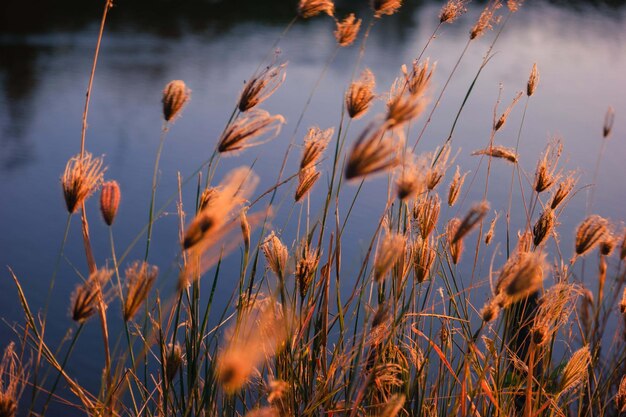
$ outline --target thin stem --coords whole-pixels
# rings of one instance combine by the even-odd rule
[[[150,246],[154,219],[154,207],[158,173],[159,165],[160,160],[165,138],[168,131],[169,130],[167,122],[164,123],[161,134],[155,162],[152,183],[152,187],[150,204],[149,211],[149,217],[147,233],[146,251],[145,252],[144,261],[147,261],[149,253]]]

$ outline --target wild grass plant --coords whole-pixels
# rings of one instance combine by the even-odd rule
[[[441,8],[438,25],[414,62],[399,68],[398,77],[385,93],[376,92],[376,75],[361,65],[369,34],[385,16],[402,12],[400,0],[373,0],[371,16],[338,18],[332,0],[300,0],[294,18],[243,87],[211,155],[193,172],[178,175],[178,189],[158,189],[159,161],[167,134],[189,102],[191,92],[183,80],[173,80],[163,90],[163,119],[145,225],[141,233],[120,252],[112,233],[124,185],[109,179],[103,160],[85,150],[89,101],[99,53],[97,46],[86,97],[79,154],[70,157],[60,182],[69,215],[56,266],[50,277],[49,294],[66,246],[71,219],[79,214],[88,270],[76,270],[76,290],[70,302],[69,335],[60,346],[52,346],[46,334],[48,302],[42,311],[33,310],[17,276],[10,271],[25,316],[0,361],[0,416],[47,415],[51,401],[88,416],[485,416],[616,416],[626,411],[626,240],[622,226],[593,213],[594,193],[588,194],[588,213],[574,232],[559,230],[559,219],[571,198],[583,188],[576,173],[563,171],[561,139],[551,139],[532,173],[521,168],[519,153],[527,111],[540,84],[538,65],[529,63],[529,81],[504,109],[495,102],[490,135],[484,148],[470,152],[481,162],[472,174],[455,165],[455,130],[460,116],[508,21],[523,10],[521,1],[489,1],[469,31],[468,41],[441,89],[430,84],[436,66],[425,55],[443,25],[455,24],[469,6],[465,0],[450,0]],[[259,108],[282,86],[288,66],[271,55],[288,31],[303,18],[335,18],[337,45],[311,91],[292,133],[285,135],[283,116]],[[310,127],[303,133],[300,124],[317,87],[337,54],[354,43],[359,50],[335,128]],[[493,29],[494,37],[456,114],[450,114],[451,130],[435,150],[419,145],[456,71],[473,42]],[[359,237],[369,243],[359,260],[343,255],[352,238],[345,236],[360,195],[368,192],[368,180],[375,175],[387,179],[383,214],[371,220],[373,234]],[[173,205],[178,215],[180,251],[168,292],[155,290],[163,275],[150,256],[155,219]],[[67,370],[84,326],[100,326],[104,356],[89,359],[102,365],[100,390],[90,390]],[[289,144],[278,172],[255,172],[253,165],[222,172],[218,162],[285,136]],[[104,264],[95,264],[84,201],[99,192],[101,214],[109,232],[110,251]],[[488,201],[491,172],[496,163],[510,167],[508,210],[494,214]],[[500,145],[498,134],[524,101],[515,149]],[[523,203],[522,230],[512,229],[513,195]],[[614,113],[610,107],[600,131],[603,147],[613,128]],[[144,259],[127,259],[132,248],[145,242]],[[575,247],[561,246],[560,233],[575,233]],[[259,176],[276,176],[273,187],[259,190]],[[224,271],[223,259],[237,257],[240,270]],[[102,39],[111,1],[106,0],[97,45]],[[352,119],[369,119],[361,132],[350,132]],[[374,115],[372,104],[382,98],[386,111]],[[225,280],[232,292],[218,295],[216,287]],[[170,196],[162,207],[156,205],[156,192]],[[467,201],[471,189],[483,197],[478,202]],[[488,277],[479,277],[479,263],[488,265]],[[226,309],[217,308],[216,297],[229,299]],[[478,169],[485,170],[485,184],[475,181]],[[287,172],[289,159],[299,158],[294,172]],[[498,241],[496,228],[506,229],[506,241]],[[187,193],[196,199],[192,207],[182,204]],[[296,222],[296,236],[287,234],[289,222]],[[491,296],[486,300],[476,295],[487,287]],[[319,212],[311,209],[311,201],[321,201]]]

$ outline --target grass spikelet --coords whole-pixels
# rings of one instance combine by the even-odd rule
[[[428,190],[430,191],[434,190],[444,177],[446,172],[453,160],[450,160],[451,148],[449,145],[445,145],[442,149],[437,148],[433,154],[430,168],[426,174],[426,182]]]
[[[467,0],[449,0],[442,8],[439,15],[440,23],[452,23],[461,15],[467,11],[466,6]]]
[[[497,131],[501,129],[505,124],[508,117],[513,108],[517,103],[519,101],[523,94],[523,92],[519,91],[516,95],[512,101],[512,103],[508,106],[504,112],[498,119],[495,123],[494,126],[494,130]]]
[[[335,16],[334,15],[334,4],[332,0],[300,0],[298,7],[298,15],[303,18],[307,19],[308,18],[313,17],[319,14],[324,13],[331,17]]]
[[[488,247],[492,241],[495,232],[495,228],[499,215],[496,211],[489,227],[488,231],[485,236],[485,243]]]
[[[504,159],[512,163],[516,164],[518,161],[518,156],[513,149],[508,148],[501,146],[496,145],[483,149],[474,151],[471,155],[486,155],[491,157],[496,158]]]
[[[282,279],[285,275],[288,258],[288,252],[287,248],[275,234],[273,230],[265,240],[261,247],[269,267],[276,275],[278,277]]]
[[[158,267],[150,265],[145,262],[134,262],[131,266],[126,269],[125,273],[127,289],[126,296],[123,305],[123,316],[125,321],[129,321],[134,317],[145,300],[158,275]]]
[[[608,221],[600,216],[596,215],[592,215],[588,217],[578,226],[575,241],[575,251],[578,256],[582,256],[594,248],[604,237],[608,229]]]
[[[23,367],[18,356],[15,351],[15,344],[12,342],[5,347],[0,364],[0,416],[5,417],[15,417],[17,413],[18,403],[23,390],[25,376]]]
[[[385,15],[393,15],[400,8],[402,4],[402,0],[371,0],[371,6],[374,11],[374,17],[379,18]]]
[[[86,321],[90,317],[97,312],[100,305],[100,300],[104,297],[103,292],[103,288],[109,281],[112,275],[113,271],[103,268],[92,273],[86,281],[77,287],[72,297],[72,305],[71,309],[72,319],[77,322],[82,323]]]
[[[165,121],[172,122],[180,113],[190,97],[191,90],[188,89],[183,80],[174,80],[168,83],[163,91],[162,99],[163,109],[163,114]]]
[[[230,329],[226,345],[218,354],[216,360],[216,373],[218,382],[227,394],[233,394],[246,384],[257,367],[261,366],[265,360],[270,360],[283,345],[290,333],[292,327],[289,313],[284,311],[282,306],[271,299],[258,300],[250,307],[244,310],[237,326]]]
[[[556,169],[563,147],[561,139],[555,136],[547,145],[542,157],[538,163],[535,174],[534,185],[534,190],[539,193],[544,191],[553,185],[558,178],[558,174],[556,174]]]
[[[240,213],[240,226],[244,243],[244,246],[248,252],[250,248],[251,238],[251,227],[247,217],[247,212],[248,208],[243,208]]]
[[[383,239],[376,253],[376,257],[374,263],[374,280],[378,283],[382,283],[388,273],[400,257],[404,252],[406,245],[406,236],[394,233],[387,233]]]
[[[457,164],[457,168],[454,175],[449,187],[448,196],[448,206],[450,207],[454,206],[460,195],[460,192],[465,180],[468,173],[467,172],[462,175],[460,173],[460,168]]]
[[[346,47],[352,44],[356,39],[361,26],[362,20],[360,19],[356,19],[355,15],[352,13],[345,18],[341,21],[337,21],[336,25],[337,29],[334,33],[337,43],[342,47]]]
[[[315,166],[311,166],[311,167],[300,170],[298,175],[299,179],[298,185],[294,197],[295,201],[298,202],[302,200],[310,191],[321,175],[317,170]]]
[[[622,377],[615,400],[615,404],[618,411],[620,413],[626,412],[626,375]]]
[[[346,104],[346,108],[350,117],[354,119],[358,119],[366,113],[375,97],[374,91],[375,85],[375,78],[373,73],[369,69],[365,69],[361,74],[359,79],[351,83],[345,98]]]
[[[536,62],[535,64],[534,62],[527,84],[527,89],[526,93],[528,97],[532,96],[535,92],[539,82],[540,78]]]
[[[533,236],[531,232],[529,231],[525,231],[524,233],[518,232],[518,243],[516,248],[516,252],[521,253],[523,253],[530,252],[532,243],[533,241]]]
[[[582,293],[582,289],[576,284],[572,284],[565,282],[560,282],[551,287],[538,301],[537,313],[534,317],[531,333],[535,344],[540,346],[550,341],[551,337],[557,332],[559,328],[566,324],[576,305],[577,299]]]
[[[304,239],[299,250],[296,252],[295,271],[294,275],[295,275],[301,298],[304,299],[308,293],[308,291],[318,268],[320,255],[318,250],[311,250],[308,243]]]
[[[427,239],[429,235],[433,232],[438,220],[440,212],[440,197],[435,193],[427,195],[424,195],[415,202],[413,209],[413,218],[422,239]]]
[[[545,209],[535,224],[533,228],[533,242],[535,246],[538,246],[545,242],[545,240],[554,228],[556,222],[556,218],[553,209]]]
[[[412,255],[414,274],[415,278],[418,283],[421,283],[428,279],[437,254],[435,250],[436,245],[433,239],[423,239],[418,235],[414,245]]]
[[[614,249],[617,244],[617,239],[609,227],[607,231],[604,236],[599,245],[599,249],[602,256],[610,256]]]
[[[448,223],[446,227],[446,234],[449,245],[450,254],[452,258],[453,264],[458,264],[464,247],[462,239],[454,240],[454,238],[458,232],[459,228],[461,224],[461,220],[457,218],[452,218]]]
[[[561,379],[558,396],[560,396],[566,393],[577,389],[583,385],[588,379],[588,369],[591,363],[591,354],[588,346],[584,346],[573,353],[571,358],[564,368]]]
[[[389,99],[387,102],[387,108],[386,121],[389,127],[399,127],[409,122],[419,116],[426,107],[427,101],[424,97],[416,94],[408,93],[404,93],[404,80],[396,79],[389,95]],[[419,88],[425,88],[425,85]]]
[[[70,214],[74,213],[85,201],[102,183],[104,170],[102,158],[94,158],[90,153],[86,152],[83,156],[77,155],[69,159],[64,172],[61,178],[61,183],[66,204],[67,209]]]
[[[550,201],[550,208],[553,210],[557,208],[570,194],[577,182],[577,180],[574,176],[574,174],[569,174],[563,181],[559,182],[558,186],[554,192]]]
[[[509,258],[503,267],[498,278],[494,294],[497,301],[501,307],[505,307],[522,300],[540,289],[543,283],[544,271],[546,267],[545,262],[545,255],[539,252],[526,252],[524,253],[519,253]]]
[[[433,73],[436,67],[436,63],[430,67],[428,58],[422,63],[418,62],[417,60],[413,62],[411,71],[409,73],[405,65],[402,66],[402,70],[405,80],[404,80],[406,87],[411,95],[416,96],[422,96],[430,84]]]
[[[463,239],[467,234],[471,232],[476,225],[482,220],[487,213],[489,209],[489,203],[485,201],[474,205],[466,215],[460,223],[455,234],[452,239],[452,243],[456,243],[458,241]]]
[[[228,153],[242,150],[265,143],[277,137],[285,120],[282,115],[276,115],[272,116],[266,111],[258,109],[246,113],[243,117],[239,118],[226,129],[219,140],[218,149],[219,153]],[[258,139],[267,135],[263,141]]]
[[[218,197],[219,193],[218,189],[214,187],[209,187],[204,189],[199,199],[199,206],[198,211],[201,211],[209,207],[212,203],[216,202]]]
[[[393,133],[387,134],[387,124],[374,121],[364,130],[356,141],[348,157],[345,173],[346,179],[351,179],[369,176],[373,174],[384,172],[397,166],[400,162],[398,155],[399,144],[393,139]]]
[[[416,196],[424,190],[425,186],[422,167],[417,164],[413,155],[410,153],[404,157],[404,162],[400,168],[399,176],[396,180],[396,192],[398,199],[403,200]]]
[[[605,138],[609,137],[612,131],[613,126],[614,122],[614,114],[615,114],[614,110],[612,106],[609,106],[605,115],[605,117],[603,127],[603,138]]]
[[[490,301],[484,305],[480,312],[482,320],[485,322],[491,322],[497,318],[499,314],[500,310],[500,305],[496,302]]]
[[[470,31],[470,39],[474,39],[479,37],[483,35],[486,30],[491,29],[493,24],[497,23],[495,13],[501,6],[500,0],[492,0],[485,7],[482,12],[477,21]]]
[[[278,65],[272,65],[268,66],[259,73],[253,76],[245,85],[240,95],[238,103],[238,107],[241,112],[245,112],[257,106],[271,96],[283,83],[286,77],[286,62]]]
[[[165,376],[167,381],[171,383],[172,382],[181,366],[183,358],[182,355],[182,347],[177,343],[173,344],[168,344],[165,354],[164,358],[165,362]]]
[[[116,181],[106,181],[102,187],[100,197],[100,209],[104,220],[107,225],[111,226],[115,219],[119,206],[121,194],[119,186]]]
[[[309,129],[304,140],[304,144],[300,164],[300,169],[309,168],[317,163],[326,149],[331,138],[334,132],[333,128],[322,130],[317,127],[313,127]]]

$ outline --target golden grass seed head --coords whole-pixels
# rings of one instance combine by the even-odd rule
[[[73,294],[71,312],[73,320],[79,323],[83,323],[94,314],[95,314],[100,307],[100,302],[104,303],[103,287],[108,283],[112,275],[113,271],[105,268],[101,268],[92,273],[86,281],[77,287]]]
[[[534,63],[527,83],[527,89],[526,93],[529,97],[533,95],[535,92],[538,85],[540,79],[540,75],[536,63]]]
[[[491,0],[483,10],[477,21],[470,31],[470,39],[474,39],[480,37],[486,30],[491,29],[493,24],[498,22],[495,13],[501,6],[500,0]]]
[[[69,159],[66,165],[65,170],[61,178],[61,183],[65,201],[68,212],[72,214],[79,208],[91,194],[97,190],[103,180],[103,175],[106,168],[103,168],[103,162],[102,158],[95,158],[87,152],[82,155],[77,155]]]
[[[574,311],[578,297],[583,294],[582,287],[577,284],[573,284],[563,281],[557,283],[544,293],[537,303],[537,314],[534,315],[531,331],[536,345],[541,345],[549,341],[559,328],[566,324],[572,312]]]
[[[17,412],[17,403],[15,399],[10,397],[10,396],[5,394],[4,392],[0,391],[0,417],[15,417]]]
[[[245,112],[257,106],[271,96],[283,83],[286,77],[286,63],[269,65],[259,73],[253,76],[250,80],[246,82],[240,96],[238,103],[238,107],[241,112]]]
[[[499,215],[496,211],[489,227],[488,231],[485,236],[485,245],[490,245],[494,236],[495,232],[495,228]]]
[[[17,414],[18,403],[22,393],[24,383],[27,378],[25,374],[24,367],[18,355],[15,351],[15,344],[11,341],[4,349],[0,362],[0,417],[15,417]]]
[[[407,397],[403,394],[394,394],[386,403],[383,409],[380,414],[380,417],[394,417],[398,416],[403,407]]]
[[[449,145],[445,145],[441,148],[437,148],[432,155],[431,167],[426,174],[426,181],[427,189],[430,191],[434,190],[441,181],[445,175],[447,170],[455,158],[450,159],[451,152],[451,148]]]
[[[460,173],[460,168],[457,164],[457,168],[449,187],[448,196],[448,206],[450,207],[454,206],[460,195],[460,192],[465,180],[468,173],[467,172],[462,175]]]
[[[553,230],[556,222],[556,217],[553,210],[549,208],[543,211],[543,212],[535,224],[533,228],[533,242],[535,246],[538,246],[545,242],[545,240]]]
[[[123,317],[125,321],[131,320],[137,313],[142,304],[144,303],[158,275],[158,266],[149,265],[145,262],[134,262],[131,266],[126,269],[125,273],[127,290],[126,297],[123,304]]]
[[[469,211],[460,223],[458,228],[452,239],[452,243],[462,240],[467,234],[471,232],[478,223],[484,218],[488,211],[490,206],[488,202],[482,200],[482,202],[475,204]]]
[[[300,170],[298,175],[299,179],[298,185],[294,196],[295,202],[299,202],[310,192],[312,188],[320,177],[321,173],[317,171],[316,166],[313,166]]]
[[[244,247],[246,248],[246,252],[250,250],[251,236],[251,228],[247,216],[247,207],[240,210],[240,226],[244,243]]]
[[[328,145],[332,137],[334,132],[333,128],[322,130],[317,127],[311,127],[308,131],[304,141],[303,149],[300,164],[300,169],[305,169],[317,164]]]
[[[378,283],[382,283],[388,273],[404,252],[406,245],[406,236],[394,233],[387,233],[383,239],[376,253],[376,257],[374,263],[374,280]]]
[[[162,98],[163,110],[163,114],[165,121],[170,122],[174,120],[180,113],[190,97],[191,90],[188,89],[183,80],[173,80],[167,84],[163,92]]]
[[[533,235],[530,231],[526,231],[523,233],[518,232],[518,242],[516,250],[516,252],[521,253],[525,253],[530,252],[533,241]]]
[[[306,19],[324,13],[331,17],[335,16],[334,15],[334,4],[332,0],[300,0],[298,7],[298,15],[301,17]]]
[[[615,400],[616,407],[619,413],[623,413],[626,412],[626,375],[624,375],[621,380]]]
[[[107,225],[111,226],[115,219],[119,206],[121,194],[119,184],[115,181],[107,181],[102,186],[100,197],[100,209],[104,220]]]
[[[439,218],[441,202],[437,193],[430,194],[421,196],[415,203],[413,209],[413,218],[420,233],[421,239],[427,239],[434,229],[435,228]]]
[[[559,176],[556,172],[557,165],[563,149],[561,138],[555,137],[547,145],[542,157],[539,161],[535,173],[534,186],[534,190],[539,193],[543,192],[553,185],[557,181]]]
[[[168,344],[164,357],[165,361],[165,377],[168,382],[172,382],[179,370],[183,359],[181,346],[177,343],[173,344]]]
[[[357,119],[364,115],[371,105],[375,97],[374,91],[375,85],[375,78],[373,73],[369,69],[365,69],[358,80],[352,82],[346,94],[345,100],[348,113],[350,118]]]
[[[504,126],[509,115],[515,105],[520,99],[523,93],[524,92],[518,92],[514,98],[512,102],[506,109],[504,112],[495,123],[494,126],[494,131],[498,131]]]
[[[261,110],[253,110],[247,112],[244,116],[237,119],[224,131],[219,141],[218,150],[221,153],[229,153],[239,151],[268,142],[278,136],[285,121],[283,115],[270,115],[267,111]],[[261,140],[263,136],[267,136],[265,139]]]
[[[335,32],[334,31],[335,38],[338,44],[343,47],[346,47],[352,44],[356,39],[361,26],[362,20],[360,19],[356,19],[355,15],[351,12],[346,18],[341,21],[336,21],[337,28]]]
[[[296,258],[295,275],[301,298],[305,298],[313,281],[316,272],[319,264],[319,250],[311,250],[305,239],[301,245],[301,249],[297,251]]]
[[[498,303],[493,301],[489,301],[491,302],[486,303],[480,313],[483,321],[486,322],[491,322],[498,317],[500,311],[500,307]]]
[[[553,210],[557,208],[570,194],[577,182],[577,178],[571,172],[564,180],[560,181],[550,200],[550,208]]]
[[[216,202],[219,193],[218,189],[214,187],[209,187],[204,189],[200,197],[199,201],[199,205],[198,212],[204,210],[210,207],[212,203]]]
[[[524,0],[508,0],[507,3],[507,7],[511,12],[515,12],[518,11],[521,6],[522,5]]]
[[[449,0],[442,8],[439,15],[440,23],[452,23],[461,15],[467,11],[465,6],[468,0]]]
[[[446,227],[446,234],[449,246],[450,254],[452,258],[453,263],[458,265],[463,249],[463,239],[454,240],[454,236],[455,237],[461,225],[461,220],[457,218],[452,218],[448,223]]]
[[[588,369],[591,363],[591,354],[588,346],[585,346],[575,351],[572,356],[564,368],[562,373],[559,391],[559,396],[567,392],[576,390],[586,382],[588,377]]]
[[[610,256],[614,249],[617,244],[617,239],[611,230],[607,228],[607,231],[604,236],[599,245],[600,253],[605,256]]]
[[[592,215],[588,217],[578,226],[575,241],[575,251],[578,256],[581,256],[593,249],[604,237],[608,229],[608,221],[600,216],[596,215]]]
[[[405,65],[402,66],[402,70],[404,77],[404,83],[402,90],[406,87],[411,95],[416,96],[422,96],[426,91],[430,84],[433,73],[436,67],[436,64],[430,65],[429,59],[426,59],[423,63],[416,60],[413,62],[411,72],[408,71]]]
[[[395,182],[396,194],[399,200],[406,200],[415,197],[424,191],[425,185],[425,179],[423,175],[424,170],[422,166],[418,165],[412,153],[408,153],[403,157],[403,162],[399,169],[399,173]]]
[[[502,307],[508,306],[525,298],[538,291],[542,285],[546,267],[545,260],[545,255],[539,252],[528,252],[526,253],[519,253],[509,258],[503,267],[501,271],[496,285],[495,294],[499,302]]]
[[[418,117],[426,107],[427,101],[423,96],[410,93],[407,94],[403,92],[403,85],[404,81],[397,79],[389,94],[389,98],[387,102],[387,106],[386,123],[390,128],[399,127]]]
[[[603,128],[603,138],[607,138],[611,134],[614,122],[614,117],[615,113],[613,107],[609,106],[605,115],[604,123]]]
[[[288,259],[288,252],[287,247],[283,244],[278,236],[272,231],[268,237],[265,240],[261,247],[267,262],[271,270],[281,279],[285,277],[286,268]]]
[[[374,17],[379,18],[385,15],[393,15],[400,8],[402,4],[402,0],[371,0],[371,6],[374,11]]]
[[[417,282],[422,283],[430,277],[431,271],[437,254],[435,250],[436,245],[433,239],[423,239],[419,236],[418,236],[414,245],[412,256],[414,275]]]
[[[398,155],[398,151],[400,144],[394,139],[392,131],[389,135],[387,131],[388,125],[375,121],[368,125],[356,141],[349,154],[345,171],[345,176],[347,180],[370,176],[374,174],[385,172],[397,166],[400,162]]]
[[[624,288],[622,297],[619,304],[619,307],[621,314],[626,315],[626,288]]]
[[[495,145],[484,149],[474,151],[471,155],[484,155],[489,156],[495,158],[504,159],[514,164],[518,163],[518,156],[513,149],[508,148],[501,146]]]

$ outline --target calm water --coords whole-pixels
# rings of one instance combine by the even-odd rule
[[[161,163],[157,208],[176,192],[176,172],[185,177],[197,169],[210,155],[241,88],[285,27],[291,15],[256,21],[251,16],[238,20],[232,11],[225,21],[213,18],[198,26],[197,18],[170,26],[165,18],[146,25],[115,20],[115,13],[124,14],[123,4],[112,10],[112,29],[105,33],[90,111],[87,149],[96,155],[105,155],[107,178],[121,182],[122,202],[114,229],[117,251],[124,251],[141,230],[147,218],[153,164],[161,126],[161,88],[172,79],[183,79],[193,91],[191,101],[168,135]],[[615,108],[616,122],[600,168],[600,181],[596,193],[596,212],[617,221],[626,220],[626,139],[626,32],[624,8],[562,7],[530,1],[508,23],[496,45],[496,54],[485,68],[462,115],[453,141],[458,163],[472,174],[477,173],[476,183],[459,209],[443,211],[443,218],[464,213],[471,203],[482,198],[485,166],[469,153],[488,144],[493,108],[502,85],[503,107],[525,84],[533,62],[537,62],[542,76],[536,95],[531,98],[522,134],[521,165],[531,176],[548,135],[562,135],[566,147],[562,161],[567,169],[578,169],[581,186],[590,184],[599,151],[604,114],[609,104]],[[34,310],[42,309],[67,218],[58,180],[68,158],[79,151],[81,115],[97,30],[96,22],[84,25],[38,29],[22,33],[10,26],[0,34],[0,265],[9,265],[20,279]],[[334,53],[333,22],[326,17],[295,25],[280,45],[282,59],[289,61],[286,82],[262,108],[285,116],[288,122],[279,138],[270,144],[221,160],[217,178],[235,167],[254,163],[262,182],[257,190],[264,190],[275,181],[277,169],[313,86]],[[436,26],[439,5],[430,3],[407,8],[401,16],[382,19],[372,30],[362,64],[376,73],[378,93],[388,89],[402,64],[411,64]],[[308,126],[338,127],[343,92],[353,71],[358,47],[339,50],[316,91],[295,137],[300,142]],[[447,135],[457,109],[495,33],[491,32],[470,46],[417,150],[432,151]],[[72,323],[68,315],[70,295],[79,279],[75,270],[86,272],[78,218],[74,217],[50,306],[47,335],[54,346]],[[368,245],[374,220],[379,218],[386,193],[386,178],[368,181],[346,230],[351,245],[343,250],[346,286],[357,272],[349,264],[357,264]],[[462,50],[479,8],[476,4],[464,18],[442,30],[425,54],[438,63],[432,90],[438,94]],[[161,267],[160,287],[165,293],[173,290],[176,276],[171,267],[178,254],[176,208],[171,204],[155,224],[150,260]],[[90,386],[98,386],[101,348],[98,326],[94,322],[87,325],[70,369]],[[0,325],[0,350],[14,334],[10,327],[24,323],[14,287],[6,270],[0,273],[0,316],[7,323]],[[585,216],[586,191],[579,192],[560,218],[561,246],[569,257],[574,226]],[[511,166],[496,161],[493,168],[488,199],[494,209],[503,212],[507,207]],[[87,205],[94,248],[99,265],[110,260],[108,235],[93,198]],[[272,224],[289,236],[295,236],[299,206],[291,214],[293,186]],[[495,140],[502,145],[514,147],[522,112],[523,100]],[[488,271],[491,252],[485,251],[475,278],[483,282]],[[225,277],[238,275],[238,253],[227,260]],[[184,190],[186,206],[190,211],[196,194],[193,180]],[[513,228],[523,225],[520,200],[514,200]],[[218,285],[224,304],[233,288],[226,278]],[[368,118],[351,124],[349,137],[354,139],[373,113]],[[141,258],[145,245],[143,238],[130,254],[128,260]],[[319,192],[311,200],[311,213],[317,213],[321,203]],[[421,118],[408,136],[411,144],[425,121]],[[299,150],[289,160],[287,172],[295,172]],[[504,240],[504,223],[498,223],[497,239]],[[480,299],[490,290],[484,284],[475,294]],[[110,308],[110,317],[118,318],[117,308]],[[383,111],[382,100],[374,110]],[[357,188],[350,184],[347,196]]]

